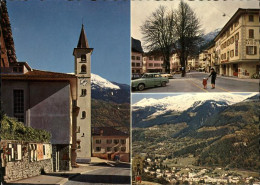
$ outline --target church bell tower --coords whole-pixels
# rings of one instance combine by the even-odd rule
[[[93,48],[90,48],[88,42],[84,28],[84,25],[82,25],[81,31],[79,39],[77,46],[73,52],[75,64],[75,74],[77,77],[77,107],[79,107],[79,112],[77,117],[76,140],[76,144],[77,160],[78,162],[83,161],[90,159],[91,155],[91,55],[93,51]]]

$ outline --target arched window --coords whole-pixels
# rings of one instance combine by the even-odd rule
[[[81,55],[81,61],[86,61],[86,55]]]
[[[82,119],[86,118],[86,112],[84,111],[82,111]]]
[[[81,73],[86,73],[86,65],[82,65],[81,68]]]

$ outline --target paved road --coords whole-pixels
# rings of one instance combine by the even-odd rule
[[[134,93],[160,93],[158,92],[164,93],[185,92],[258,92],[259,90],[259,80],[253,79],[240,79],[229,77],[223,77],[217,76],[216,83],[216,87],[215,89],[211,89],[210,79],[209,77],[207,89],[203,89],[202,80],[204,77],[208,77],[209,74],[208,74],[201,72],[190,72],[192,73],[187,73],[186,77],[182,78],[181,79],[180,75],[175,75],[174,79],[170,79],[170,81],[167,85],[166,87],[159,87],[146,89],[143,91],[134,91]]]
[[[82,174],[73,178],[66,183],[64,184],[67,185],[89,185],[93,184],[98,185],[105,185],[107,184],[112,185],[110,184],[117,185],[123,185],[130,184],[130,165],[128,164],[122,164],[120,165],[112,167],[110,166],[105,166],[105,164],[103,168],[91,171],[84,174]]]

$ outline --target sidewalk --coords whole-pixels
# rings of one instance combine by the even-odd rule
[[[79,164],[79,168],[72,168],[72,170],[70,171],[64,171],[48,173],[48,174],[29,178],[8,183],[6,184],[9,185],[30,185],[34,184],[41,185],[50,185],[48,184],[57,185],[62,185],[69,181],[71,179],[78,175],[86,173],[92,171],[104,168],[107,168],[104,166],[96,165],[99,164],[107,164],[110,166],[114,166],[115,164],[115,162],[113,161],[109,161],[101,159],[94,157],[91,158],[91,163],[89,164]]]

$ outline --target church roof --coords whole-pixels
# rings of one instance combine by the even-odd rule
[[[84,28],[84,26],[82,23],[82,27],[79,39],[77,46],[77,48],[89,48],[88,40],[87,39]]]
[[[34,69],[31,71],[29,71],[23,74],[14,74],[10,73],[8,74],[3,74],[1,75],[3,79],[35,79],[49,79],[53,80],[62,79],[75,78],[77,77],[73,74],[60,73],[56,72],[44,71]]]

